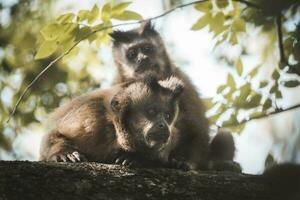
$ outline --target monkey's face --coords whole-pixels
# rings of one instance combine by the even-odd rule
[[[121,66],[124,74],[128,77],[136,77],[142,74],[150,72],[153,74],[159,75],[163,73],[167,70],[166,61],[166,54],[163,42],[159,35],[153,28],[150,22],[140,28],[128,31],[115,31],[110,35],[113,39],[114,43],[113,48],[114,58],[117,64]]]
[[[126,114],[126,120],[125,124],[129,133],[138,140],[139,146],[144,147],[158,151],[165,147],[172,139],[172,134],[179,110],[177,100],[170,95],[157,94],[149,97],[143,101],[131,105]]]
[[[176,130],[175,126],[179,111],[178,100],[183,88],[183,83],[178,79],[174,77],[170,77],[169,79],[158,81],[155,79],[150,81],[136,82],[130,85],[114,97],[111,103],[112,108],[119,117],[125,132],[116,133],[119,139],[120,137],[119,144],[124,144],[124,148],[131,151],[142,152],[154,152],[154,156],[164,157],[167,155],[176,140]],[[123,141],[126,140],[126,145]]]

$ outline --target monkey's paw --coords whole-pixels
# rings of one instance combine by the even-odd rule
[[[61,153],[60,153],[53,155],[50,159],[51,161],[58,162],[73,162],[73,163],[77,162],[81,162],[86,161],[86,158],[78,152],[76,151],[75,151],[71,153],[65,153],[67,152]]]
[[[168,166],[171,168],[180,169],[180,170],[189,171],[190,169],[189,165],[185,162],[176,160],[177,159],[172,159],[168,162]]]
[[[128,155],[123,155],[119,156],[115,161],[115,165],[116,164],[128,167],[137,167],[138,165],[138,164],[135,159]]]

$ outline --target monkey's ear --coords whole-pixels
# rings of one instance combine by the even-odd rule
[[[110,104],[111,108],[113,112],[118,113],[122,113],[129,104],[129,99],[125,97],[126,96],[119,94],[117,94],[111,99]]]
[[[129,33],[128,35],[128,32],[117,30],[116,30],[111,33],[109,33],[109,34],[115,43],[116,42],[129,42],[131,40],[130,35]]]
[[[148,35],[155,34],[157,33],[155,29],[154,28],[153,23],[152,25],[151,20],[148,20],[142,24],[140,30],[140,34],[143,35]]]
[[[110,105],[111,103],[111,108],[113,112],[119,112],[121,108],[120,106],[120,102],[116,99],[114,98],[112,99]]]

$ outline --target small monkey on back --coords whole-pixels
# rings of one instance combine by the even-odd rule
[[[184,86],[181,80],[175,77],[170,77],[167,79],[158,81],[152,76],[147,76],[139,80],[118,85],[108,89],[99,89],[87,94],[80,96],[61,106],[52,113],[47,121],[48,131],[43,140],[41,147],[41,160],[63,162],[77,162],[86,160],[107,163],[115,163],[124,165],[159,166],[181,167],[177,163],[173,164],[169,159],[170,152],[178,145],[178,132],[175,126],[178,116],[178,99],[182,92]]]
[[[117,68],[117,75],[114,81],[115,84],[137,79],[147,73],[153,73],[160,79],[164,79],[170,76],[175,76],[181,79],[185,86],[183,93],[179,98],[179,114],[175,126],[178,130],[179,134],[177,139],[179,143],[171,153],[172,159],[185,162],[190,168],[195,169],[229,170],[234,171],[240,171],[240,166],[233,161],[235,149],[233,139],[231,134],[226,132],[218,134],[209,145],[209,140],[208,131],[209,123],[205,115],[205,108],[197,92],[195,87],[184,73],[171,62],[163,42],[159,34],[152,26],[151,21],[147,21],[138,28],[127,31],[116,30],[110,34],[113,40],[113,55]]]

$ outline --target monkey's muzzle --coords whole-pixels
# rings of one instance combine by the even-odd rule
[[[159,123],[151,128],[148,132],[146,137],[147,143],[151,146],[149,147],[154,147],[161,146],[166,143],[170,135],[169,130],[166,124],[164,123]]]

